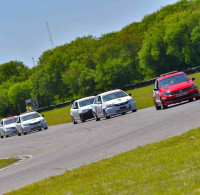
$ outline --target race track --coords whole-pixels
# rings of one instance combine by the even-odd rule
[[[0,158],[22,155],[31,155],[32,158],[8,169],[0,171],[0,194],[10,191],[13,189],[17,189],[50,176],[60,174],[66,171],[101,159],[110,157],[146,144],[154,142],[170,137],[200,126],[200,101],[195,101],[190,103],[186,103],[176,106],[171,107],[165,110],[156,111],[154,107],[140,110],[135,113],[127,113],[126,115],[114,117],[108,120],[102,119],[98,122],[93,120],[75,125],[71,123],[49,127],[48,130],[33,133],[19,137],[15,136],[0,140]]]

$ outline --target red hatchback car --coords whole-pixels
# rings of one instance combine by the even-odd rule
[[[153,97],[155,106],[157,110],[161,109],[161,106],[164,110],[168,105],[181,102],[187,100],[191,101],[194,99],[192,98],[198,99],[200,98],[199,93],[199,91],[197,85],[192,81],[196,79],[194,78],[190,79],[184,72],[178,72],[174,71],[174,72],[167,73],[160,76],[155,82],[155,84],[153,92]]]

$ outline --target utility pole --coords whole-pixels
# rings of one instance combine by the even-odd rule
[[[33,63],[35,67],[35,61],[33,57],[32,58],[33,62]]]
[[[19,102],[18,103],[19,112],[21,115],[21,110]]]
[[[49,36],[52,47],[53,50],[54,48],[53,39],[52,38],[48,24],[47,20],[46,23],[46,24]]]

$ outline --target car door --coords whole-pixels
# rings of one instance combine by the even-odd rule
[[[0,136],[4,136],[3,121],[2,119],[0,122]]]
[[[79,120],[81,118],[79,116],[78,103],[79,102],[75,101],[73,114],[75,115],[73,115],[75,119],[75,120]]]
[[[102,100],[101,96],[98,96],[97,103],[96,104],[96,108],[98,117],[102,117],[103,115],[102,104]]]
[[[75,111],[74,106],[75,108],[75,102],[77,101],[74,101],[71,109],[70,113],[73,118],[75,118],[75,117],[74,114],[75,116]]]
[[[23,133],[23,130],[21,124],[21,118],[19,117],[18,116],[16,124],[16,128],[18,133],[21,134]]]
[[[159,89],[158,80],[156,80],[153,92],[153,96],[154,100],[156,103],[160,103],[160,94]]]

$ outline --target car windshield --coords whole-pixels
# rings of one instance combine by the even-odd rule
[[[161,88],[165,87],[179,83],[184,82],[189,80],[189,78],[184,74],[181,74],[174,76],[161,80],[160,81],[160,86]]]
[[[4,125],[10,125],[8,124],[16,123],[17,118],[11,118],[13,119],[9,119],[4,121]]]
[[[21,120],[24,121],[25,121],[36,118],[41,117],[38,113],[34,113],[32,114],[26,115],[21,117]]]
[[[116,99],[127,96],[127,94],[126,93],[122,91],[118,91],[118,92],[111,93],[106,95],[103,95],[103,101],[106,102],[111,100]]]
[[[93,104],[94,100],[94,98],[89,98],[91,99],[87,99],[79,102],[79,107],[82,107],[87,106]]]

